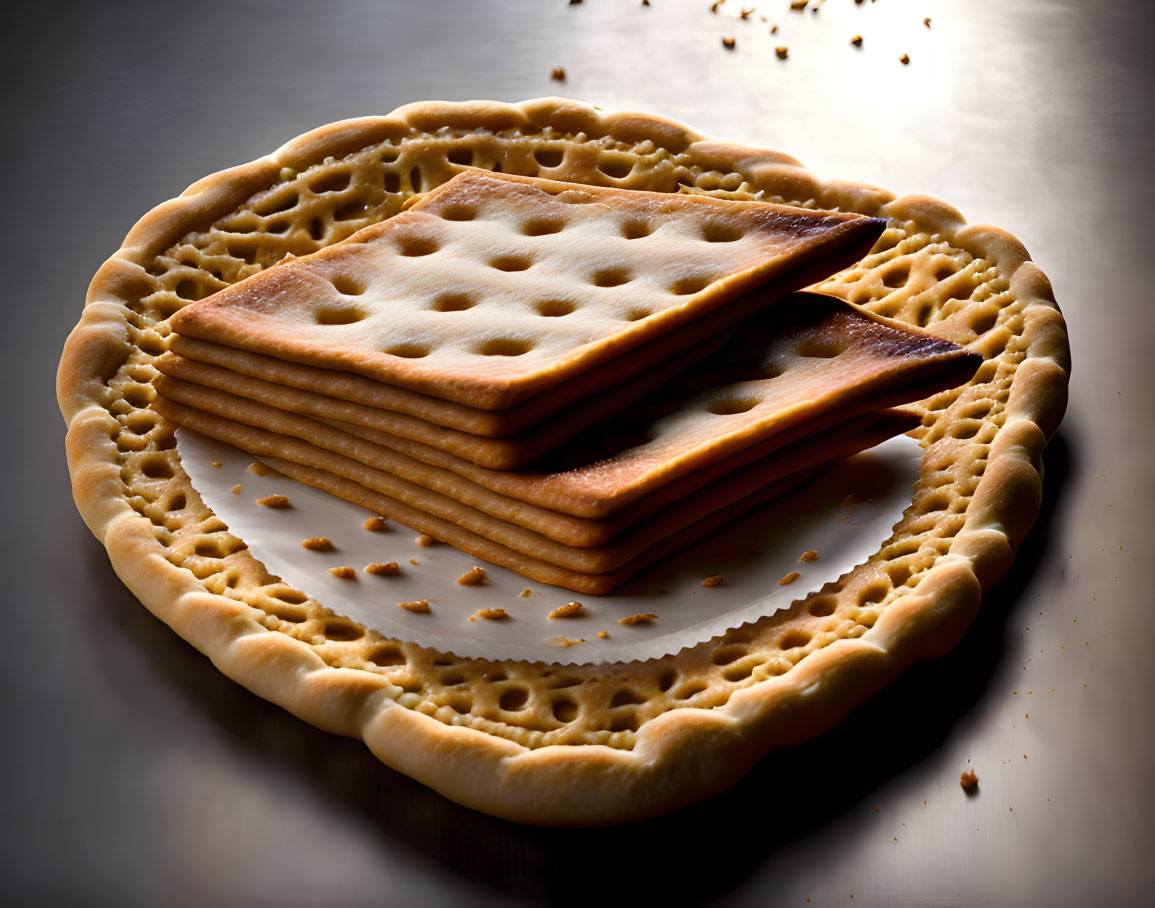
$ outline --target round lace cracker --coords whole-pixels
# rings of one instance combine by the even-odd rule
[[[821,182],[786,155],[710,140],[670,121],[640,114],[606,113],[571,100],[543,99],[512,105],[488,102],[413,104],[384,117],[341,122],[307,133],[262,160],[207,177],[144,216],[92,282],[82,319],[66,343],[58,378],[59,403],[69,426],[67,448],[76,502],[121,577],[146,606],[239,683],[319,727],[363,739],[380,760],[469,807],[524,822],[578,826],[619,822],[664,812],[723,790],[770,749],[800,742],[828,728],[917,660],[939,656],[956,644],[978,609],[980,594],[1006,571],[1040,504],[1042,449],[1065,411],[1069,357],[1066,330],[1046,278],[1015,238],[996,228],[971,226],[945,203],[849,183]],[[986,357],[971,383],[927,400],[919,438],[926,452],[913,497],[894,533],[869,562],[775,615],[662,659],[604,666],[569,666],[456,658],[370,632],[269,575],[198,497],[176,455],[173,426],[151,411],[153,362],[165,349],[168,317],[183,306],[292,255],[307,254],[397,212],[408,198],[438,185],[464,165],[594,184],[767,200],[885,217],[889,227],[864,261],[820,285],[820,289],[967,345]],[[559,632],[574,638],[574,626],[559,618]],[[610,634],[645,632],[613,625]]]

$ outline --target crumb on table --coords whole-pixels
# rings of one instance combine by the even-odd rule
[[[398,607],[411,612],[423,614],[429,614],[431,610],[428,600],[423,599],[396,603]]]
[[[780,586],[786,586],[792,583],[799,578],[800,574],[796,571],[792,571],[782,577],[778,582]]]
[[[270,494],[256,500],[256,504],[272,509],[283,509],[292,507],[288,496],[281,494]]]
[[[857,47],[861,47],[863,43],[863,39],[861,35],[855,35],[851,40],[852,45]]]
[[[486,571],[481,567],[474,565],[471,569],[456,579],[457,584],[465,586],[472,586],[483,585],[487,583],[488,579]]]
[[[555,81],[564,82],[566,79],[566,70],[562,67],[555,67],[551,72],[551,79]]]
[[[802,562],[813,562],[818,558],[819,554],[816,550],[807,550],[799,556],[798,560]]]
[[[427,534],[422,534],[417,536],[414,541],[417,546],[429,548],[434,546],[438,543],[433,537]]]
[[[657,620],[658,615],[654,613],[640,613],[619,619],[619,623],[623,625],[630,626],[640,624],[646,624]]]
[[[554,645],[559,647],[566,648],[584,643],[586,638],[580,638],[575,640],[571,640],[563,636],[559,636],[550,641]]]
[[[511,616],[502,608],[485,608],[476,612],[469,620],[473,621],[479,618],[486,620],[496,621],[505,620]]]
[[[240,494],[242,490],[242,485],[238,483],[232,487],[231,492],[236,495]]]
[[[369,564],[364,568],[365,572],[373,575],[384,576],[394,576],[400,574],[400,567],[396,561],[384,563],[374,562]]]
[[[221,461],[212,461],[210,465],[214,468],[221,468],[223,465]]]
[[[257,461],[254,461],[248,465],[247,469],[250,473],[259,477],[267,476],[272,470],[264,464]]]
[[[560,606],[554,609],[547,614],[547,619],[555,619],[562,618],[577,617],[585,615],[585,607],[580,603],[575,601],[571,601]]]
[[[970,795],[976,792],[978,788],[978,778],[976,774],[973,770],[966,770],[961,774],[960,781],[960,785],[967,794]]]
[[[723,37],[722,42],[723,46],[728,49],[734,49],[736,45],[736,40],[732,37]]]
[[[900,63],[904,65],[908,65],[910,63],[910,59],[909,54],[904,53],[899,59]]]
[[[301,541],[301,546],[312,551],[331,551],[333,547],[332,541],[327,537],[311,537]]]
[[[724,584],[724,578],[720,575],[713,575],[706,578],[701,581],[701,586],[709,588],[716,587]]]
[[[519,595],[522,598],[529,598],[532,596],[533,592],[531,588],[524,588]]]
[[[340,579],[347,580],[351,580],[356,579],[356,572],[354,568],[350,566],[335,566],[327,569],[328,573]]]
[[[599,638],[604,639],[609,637],[609,633],[605,630],[598,631],[596,635]]]
[[[362,525],[365,530],[375,532],[385,530],[387,522],[385,517],[377,515],[366,519]]]
[[[410,565],[418,566],[419,564],[418,560],[414,558],[410,558],[409,561]]]
[[[789,54],[789,50],[787,46],[779,46],[775,48],[775,52],[778,59],[783,60],[787,59]]]

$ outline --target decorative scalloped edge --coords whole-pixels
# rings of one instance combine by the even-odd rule
[[[981,592],[1003,575],[1038,510],[1041,494],[1041,453],[1065,411],[1069,357],[1066,329],[1047,280],[1014,237],[996,228],[968,226],[956,210],[928,197],[895,198],[883,190],[847,183],[821,183],[788,156],[706,139],[671,121],[638,114],[609,114],[556,97],[512,105],[489,102],[411,104],[385,117],[340,122],[309,132],[256,162],[208,176],[144,216],[92,281],[83,316],[66,343],[58,374],[58,401],[68,425],[67,453],[77,507],[128,587],[149,609],[238,683],[318,727],[362,739],[381,761],[467,806],[521,822],[577,826],[604,824],[660,814],[725,789],[771,748],[799,743],[827,729],[917,661],[940,656],[956,645],[977,612]],[[190,225],[212,222],[272,183],[283,166],[299,169],[380,141],[444,127],[498,131],[545,127],[630,141],[649,139],[671,150],[689,151],[700,163],[735,172],[817,205],[930,223],[962,248],[997,264],[1025,308],[1026,357],[1014,373],[1005,425],[995,437],[984,474],[950,550],[919,582],[889,605],[866,635],[838,641],[807,655],[789,671],[738,691],[721,707],[672,709],[642,724],[630,751],[602,745],[551,745],[533,749],[468,727],[451,726],[395,702],[388,680],[370,672],[327,666],[307,644],[259,624],[254,608],[209,591],[190,572],[168,563],[149,523],[123,500],[115,442],[119,424],[99,403],[103,387],[130,353],[126,303],[146,287],[144,264],[188,232]]]

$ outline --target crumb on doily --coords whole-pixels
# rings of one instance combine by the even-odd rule
[[[427,614],[431,612],[431,608],[428,600],[423,599],[396,603],[398,607],[414,613]]]
[[[654,613],[639,613],[619,619],[619,623],[627,626],[631,626],[639,624],[648,624],[658,619],[658,615]]]
[[[584,606],[580,603],[575,601],[571,601],[560,606],[554,609],[547,614],[547,619],[553,619],[575,617],[586,615]]]
[[[474,586],[487,584],[488,576],[485,570],[479,566],[473,565],[471,569],[459,577],[455,581],[458,585],[469,586]]]
[[[281,494],[270,494],[256,500],[256,504],[272,509],[283,509],[291,507],[291,503],[287,495]]]
[[[356,572],[354,568],[350,566],[335,566],[327,569],[328,573],[340,579],[347,580],[351,580],[356,579]]]
[[[302,547],[312,551],[331,551],[333,547],[332,541],[327,537],[310,537],[301,541]]]
[[[394,576],[400,574],[400,567],[396,561],[384,563],[374,562],[369,564],[364,568],[365,572],[373,575],[384,576]]]

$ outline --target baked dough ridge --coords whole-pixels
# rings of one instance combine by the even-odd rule
[[[256,162],[206,177],[144,216],[92,281],[82,319],[67,341],[58,373],[58,400],[68,426],[67,453],[77,507],[126,584],[150,610],[240,684],[320,728],[363,739],[377,758],[464,805],[520,822],[589,827],[661,814],[725,789],[768,750],[801,742],[828,728],[918,660],[941,656],[960,639],[979,608],[980,593],[1001,578],[1040,507],[1042,451],[1065,410],[1070,360],[1065,326],[1046,278],[1014,237],[996,228],[968,225],[957,211],[929,197],[900,198],[870,186],[820,181],[787,156],[707,139],[674,122],[640,114],[606,113],[573,101],[549,97],[520,104],[429,102],[404,106],[387,117],[339,122],[308,133]],[[906,578],[885,573],[898,562],[879,556],[779,617],[775,615],[664,659],[589,667],[456,660],[462,672],[501,671],[529,691],[537,728],[487,703],[491,692],[479,679],[469,684],[480,702],[465,715],[452,712],[441,697],[436,654],[403,642],[369,641],[400,652],[416,692],[363,658],[355,668],[338,645],[311,642],[237,590],[210,592],[214,578],[198,579],[198,560],[166,550],[161,526],[136,501],[127,456],[117,444],[124,427],[113,382],[148,333],[136,309],[155,286],[147,269],[155,258],[279,182],[286,170],[301,172],[377,144],[435,143],[455,131],[484,151],[489,136],[548,136],[565,147],[565,157],[551,175],[570,180],[579,169],[590,181],[629,186],[641,176],[609,177],[591,164],[629,144],[651,156],[651,182],[675,190],[691,164],[708,191],[731,191],[708,174],[735,174],[770,197],[883,217],[944,241],[984,264],[1012,300],[1006,325],[966,334],[966,312],[947,303],[930,330],[962,339],[995,363],[985,380],[1011,382],[996,416],[939,418],[932,398],[923,430],[925,480],[948,476],[970,437],[985,438],[985,469],[959,508],[910,515],[912,520],[939,520],[944,532],[918,537],[933,559]],[[821,626],[801,644],[799,626],[857,613],[861,630]],[[589,705],[613,688],[640,692],[641,706]],[[238,568],[275,583],[243,549],[231,555]],[[556,705],[564,694],[581,701],[575,731]],[[549,686],[560,672],[581,679],[583,695]],[[430,160],[425,180],[453,173],[453,163]],[[175,476],[154,478],[193,491],[177,463]],[[651,712],[616,726],[600,719],[645,711]],[[936,492],[928,487],[916,489],[916,504]],[[963,398],[944,396],[946,412]]]

